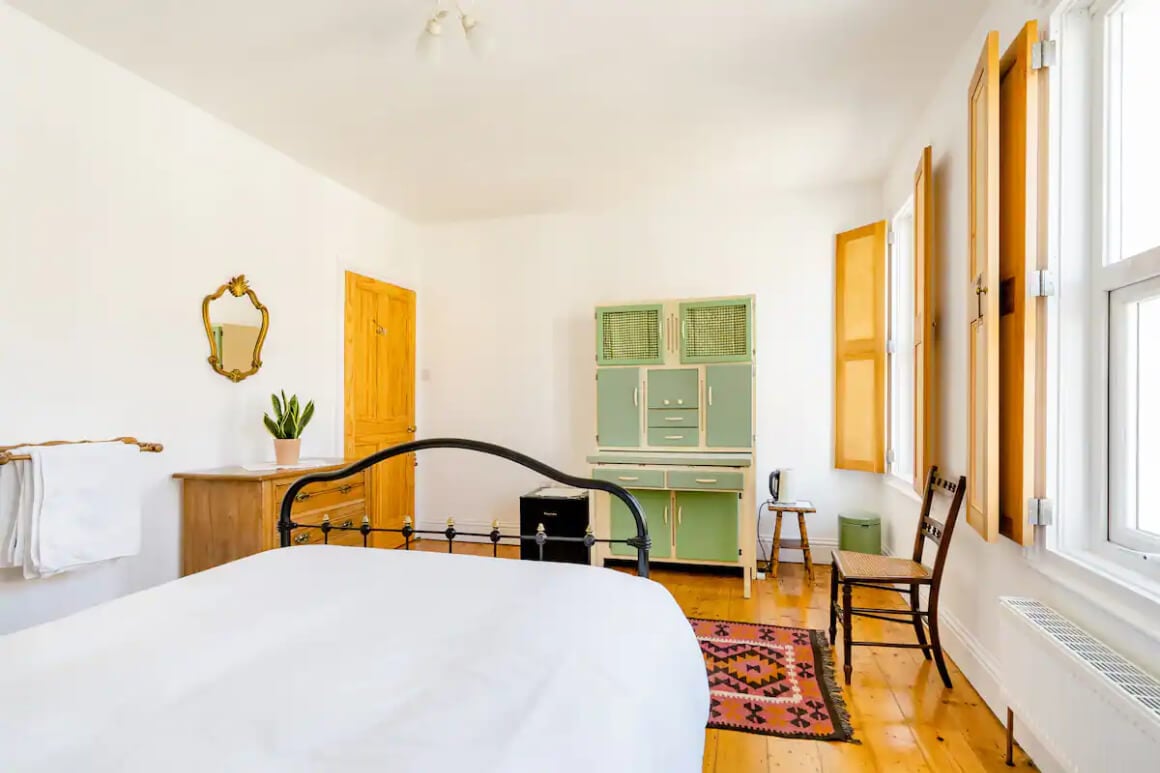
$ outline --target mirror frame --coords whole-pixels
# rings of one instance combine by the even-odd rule
[[[205,296],[202,303],[203,322],[210,347],[209,363],[215,372],[237,383],[258,372],[262,365],[260,354],[269,325],[269,316],[267,308],[260,302],[243,274],[230,278],[228,283],[222,285],[212,294]],[[250,369],[244,372],[237,369],[227,371],[223,369],[221,359],[213,333],[209,310],[211,302],[221,297],[227,290],[235,297],[247,296],[253,305],[261,314],[261,324],[254,350]]]

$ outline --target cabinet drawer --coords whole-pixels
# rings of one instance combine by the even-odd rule
[[[743,489],[743,473],[707,470],[703,471],[671,471],[667,473],[668,483],[668,488],[688,490],[716,490],[739,491]]]
[[[648,407],[660,409],[687,408],[697,408],[699,404],[699,372],[695,369],[650,369],[647,374]]]
[[[297,494],[291,512],[297,514],[304,512],[336,507],[361,501],[365,498],[364,481],[362,474],[345,479],[331,482],[310,484]],[[274,485],[274,499],[275,513],[279,512],[284,497],[293,481]]]
[[[648,442],[650,446],[697,446],[699,442],[699,431],[696,427],[675,429],[667,428],[648,428]]]
[[[648,410],[648,426],[653,428],[676,427],[697,427],[699,423],[699,411],[695,409],[679,409],[675,410],[652,409]]]
[[[594,468],[592,474],[593,479],[613,482],[626,488],[664,488],[665,484],[663,470],[650,470],[634,468],[610,468]]]
[[[295,517],[295,523],[320,526],[325,516],[329,516],[331,526],[361,526],[365,508],[363,503],[357,503],[346,507],[315,511]],[[308,528],[304,529],[294,529],[291,535],[291,545],[314,544],[324,544],[323,533],[321,529]],[[363,544],[361,531],[332,530],[329,534],[329,544],[361,546]]]

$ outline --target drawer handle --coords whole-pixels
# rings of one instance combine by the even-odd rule
[[[343,494],[349,493],[354,487],[350,484],[345,484],[339,487],[338,491]]]
[[[665,421],[669,421],[678,422],[683,421],[683,417],[679,417],[669,416],[671,417],[666,417]]]
[[[295,536],[294,542],[299,545],[303,544],[309,541],[309,535],[304,532]]]
[[[701,484],[711,484],[716,483],[719,481],[715,478],[696,478],[694,482]]]
[[[665,435],[663,439],[674,440],[684,439],[684,435],[679,434],[677,435]]]
[[[640,480],[638,476],[618,476],[617,480],[629,482]]]
[[[302,502],[307,500],[315,494],[305,492],[301,492],[295,496],[295,502]]]
[[[353,519],[348,519],[339,526],[342,528],[351,528],[354,524]]]

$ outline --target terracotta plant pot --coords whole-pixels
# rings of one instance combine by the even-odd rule
[[[301,439],[274,439],[276,464],[281,465],[294,465],[298,463],[300,458],[300,454]]]

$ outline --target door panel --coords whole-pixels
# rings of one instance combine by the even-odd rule
[[[706,367],[706,445],[710,447],[750,447],[752,442],[752,366],[746,365],[711,365]]]
[[[733,493],[677,492],[675,497],[677,510],[676,541],[676,555],[678,559],[733,562],[738,562],[738,495]]]
[[[699,375],[697,369],[649,369],[647,379],[648,407],[653,409],[698,408]]]
[[[640,447],[641,408],[639,368],[600,368],[597,372],[597,440],[599,447]]]
[[[644,510],[649,534],[652,540],[652,547],[649,554],[652,559],[671,558],[672,549],[670,493],[666,491],[630,490]],[[627,507],[619,498],[610,495],[611,538],[615,539],[626,539],[636,534],[635,522]],[[636,549],[623,544],[612,544],[609,551],[615,556],[636,557]]]
[[[346,276],[344,420],[344,455],[350,459],[359,458],[415,438],[415,292],[349,272]],[[400,529],[406,516],[414,517],[414,455],[404,455],[375,466],[371,471],[368,510],[374,526]],[[393,547],[403,542],[401,535],[377,534],[373,544],[379,547]]]

